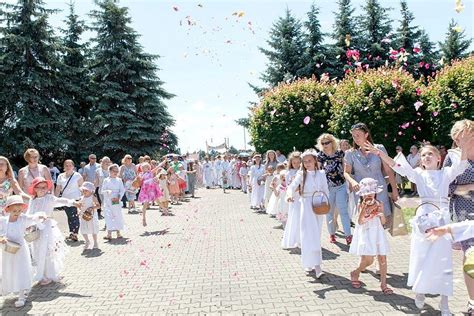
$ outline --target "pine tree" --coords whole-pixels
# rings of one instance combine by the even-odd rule
[[[319,79],[323,73],[325,73],[328,66],[325,62],[326,56],[326,48],[323,44],[325,34],[321,30],[321,25],[318,17],[319,13],[318,7],[313,3],[310,10],[307,14],[308,20],[303,23],[307,31],[306,38],[306,43],[307,47],[305,52],[306,64],[303,75],[310,78],[314,75]]]
[[[406,0],[401,0],[401,16],[400,25],[397,30],[396,37],[396,49],[403,48],[408,52],[412,53],[415,44],[419,42],[420,37],[421,33],[418,26],[413,26],[414,17],[413,12],[409,11],[408,6]]]
[[[376,67],[384,64],[385,62],[389,45],[386,40],[391,31],[391,21],[388,16],[388,11],[392,9],[382,7],[378,0],[367,0],[365,6],[363,6],[364,13],[360,18],[361,47],[362,47],[361,51],[365,54],[363,64],[369,64],[370,67]]]
[[[174,124],[174,120],[168,112],[163,100],[174,97],[162,87],[163,83],[155,73],[160,69],[154,64],[158,56],[147,54],[138,42],[138,34],[129,26],[131,19],[128,15],[128,9],[124,7],[119,7],[114,0],[97,1],[99,9],[92,12],[90,16],[94,19],[93,28],[97,33],[97,37],[93,39],[94,44],[93,51],[94,58],[92,67],[93,79],[97,90],[96,101],[93,108],[94,115],[93,122],[96,136],[93,140],[95,152],[100,153],[111,153],[112,158],[118,158],[127,153],[133,155],[148,154],[153,155],[165,147],[173,150],[176,145],[177,137],[167,129]]]
[[[465,34],[464,30],[459,30],[456,22],[452,19],[449,25],[448,30],[446,34],[446,38],[444,42],[439,42],[441,52],[445,62],[450,62],[455,59],[463,58],[463,57],[467,56],[467,51],[473,39],[465,39]]]
[[[304,58],[305,46],[304,35],[301,29],[302,25],[300,21],[295,18],[287,7],[287,9],[284,17],[280,17],[274,24],[270,32],[270,38],[267,42],[271,49],[259,48],[262,53],[266,55],[269,60],[266,71],[262,74],[261,79],[272,87],[277,85],[283,81],[290,81],[302,76],[304,73]]]
[[[68,127],[65,123],[70,111],[62,104],[63,96],[59,88],[62,83],[60,68],[59,50],[61,46],[60,40],[56,37],[48,22],[48,17],[56,11],[46,9],[42,0],[20,0],[15,4],[1,4],[3,12],[0,31],[0,73],[2,78],[1,99],[4,115],[1,119],[0,135],[3,145],[2,154],[12,157],[20,157],[26,147],[36,147],[43,156],[57,155],[67,150],[70,143],[64,138],[64,132]]]
[[[64,79],[62,87],[65,95],[64,102],[71,108],[71,112],[69,116],[69,124],[70,128],[66,131],[66,136],[71,142],[75,143],[74,147],[70,148],[69,154],[79,160],[83,156],[88,154],[90,150],[89,145],[89,139],[94,136],[90,131],[92,130],[90,124],[92,116],[91,108],[93,99],[93,91],[89,73],[87,56],[88,52],[87,44],[80,43],[82,33],[86,30],[85,22],[80,20],[74,9],[74,3],[70,1],[69,8],[69,14],[64,22],[68,28],[61,30],[64,35],[63,40],[64,51],[62,57],[62,72]]]
[[[433,64],[438,60],[439,60],[439,53],[436,49],[435,45],[436,44],[431,41],[427,32],[423,29],[420,32],[419,43],[421,51],[423,55],[423,60],[428,63]]]
[[[327,62],[331,63],[329,72],[332,77],[343,78],[345,69],[348,62],[346,52],[351,46],[353,47],[357,46],[358,37],[357,36],[353,14],[355,10],[351,5],[350,0],[338,0],[339,11],[334,12],[335,17],[334,30],[331,37],[336,41],[332,46],[331,44],[328,60]]]

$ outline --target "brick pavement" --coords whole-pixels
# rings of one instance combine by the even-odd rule
[[[318,280],[302,271],[298,252],[280,249],[280,239],[283,232],[274,219],[254,213],[248,207],[248,196],[234,190],[225,195],[219,190],[201,190],[197,193],[200,198],[173,208],[175,216],[161,217],[155,208],[148,212],[149,225],[146,229],[141,227],[139,214],[125,215],[127,230],[123,241],[101,242],[101,252],[82,253],[82,243],[72,247],[67,259],[63,282],[42,287],[34,287],[26,306],[21,309],[14,308],[12,297],[0,298],[1,315],[42,314],[162,314],[195,314],[200,313],[245,314],[380,315],[417,314],[412,298],[413,294],[406,286],[409,248],[409,239],[405,237],[390,239],[392,252],[389,256],[389,285],[394,288],[395,294],[390,296],[381,294],[378,282],[372,270],[360,276],[365,285],[362,289],[351,289],[349,271],[355,268],[358,258],[348,254],[343,238],[338,238],[339,244],[329,244],[324,231],[323,255],[325,276]],[[451,301],[451,310],[460,316],[464,310],[467,297],[461,273],[461,255],[455,252],[455,296]],[[439,298],[428,297],[428,307],[422,315],[435,315]],[[65,215],[58,212],[57,217],[64,229]]]

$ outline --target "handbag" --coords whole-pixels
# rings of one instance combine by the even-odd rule
[[[312,196],[312,206],[313,212],[317,215],[324,215],[330,212],[330,206],[328,197],[325,192],[319,191],[315,191]],[[316,204],[315,201],[315,194],[318,193],[322,193],[316,199],[320,198],[320,201],[316,201]]]
[[[446,225],[447,224],[444,213],[438,206],[434,204],[429,202],[424,202],[426,203],[422,203],[415,209],[415,214],[419,207],[425,205],[429,205],[427,204],[433,205],[436,209],[435,211],[418,216],[415,218],[414,222],[417,227],[421,233],[425,233],[430,229]]]
[[[67,187],[74,174],[74,172],[68,179],[65,186],[64,187],[60,192],[59,191],[58,197],[62,197],[64,191]],[[65,208],[63,207],[57,207],[56,210],[60,210],[65,211]]]
[[[87,208],[82,214],[82,219],[86,221],[89,221],[93,219],[93,214],[94,210],[91,206],[90,208]]]
[[[389,226],[389,232],[393,237],[400,236],[404,236],[408,234],[408,231],[401,207],[397,204],[391,199],[390,199],[392,210],[391,222]]]

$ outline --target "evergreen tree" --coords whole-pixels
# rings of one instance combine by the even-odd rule
[[[20,0],[15,4],[1,4],[3,12],[0,31],[0,71],[2,82],[0,102],[4,108],[1,120],[0,135],[3,145],[2,154],[12,157],[20,157],[26,147],[36,147],[43,156],[58,155],[66,150],[70,144],[64,137],[64,132],[68,127],[65,119],[69,114],[69,109],[62,104],[63,95],[60,89],[62,82],[60,67],[59,49],[61,45],[60,40],[56,37],[48,22],[48,17],[56,11],[46,9],[42,0]]]
[[[168,112],[163,100],[174,97],[162,87],[163,83],[155,73],[160,69],[154,64],[158,56],[147,54],[138,42],[138,35],[129,25],[131,21],[127,8],[118,6],[114,0],[97,1],[99,9],[92,12],[90,16],[94,19],[93,29],[97,32],[97,36],[94,40],[92,73],[97,92],[96,101],[93,108],[94,116],[93,120],[95,136],[93,140],[95,153],[112,153],[113,158],[123,157],[126,153],[134,155],[147,154],[153,155],[161,151],[165,147],[171,150],[175,149],[177,137],[167,129],[174,124],[174,120]]]
[[[266,55],[269,60],[266,71],[262,74],[261,79],[272,87],[277,85],[283,81],[290,81],[304,75],[304,62],[305,44],[304,35],[301,29],[302,26],[300,21],[293,17],[288,7],[284,17],[280,17],[274,24],[270,32],[270,38],[267,42],[271,49],[259,48],[262,53]]]
[[[306,38],[306,46],[307,44],[305,59],[306,57],[305,67],[303,75],[310,78],[314,75],[319,79],[323,73],[327,72],[326,57],[326,48],[323,44],[325,34],[322,33],[321,29],[321,25],[318,17],[319,13],[318,7],[313,3],[310,10],[307,14],[308,20],[303,23],[307,31]]]
[[[390,34],[391,30],[391,21],[388,16],[388,11],[391,9],[382,7],[378,0],[367,0],[365,6],[363,6],[364,14],[360,17],[361,49],[365,56],[363,56],[363,63],[367,64],[371,67],[377,67],[385,63],[386,58],[389,47],[390,46],[386,40]]]
[[[441,52],[445,62],[450,62],[455,59],[463,58],[463,57],[467,56],[467,51],[473,39],[465,39],[465,34],[464,30],[459,30],[456,22],[452,19],[449,25],[448,30],[446,34],[446,38],[444,42],[439,42]]]
[[[80,20],[74,9],[74,3],[70,1],[69,8],[69,14],[64,22],[68,28],[61,30],[64,35],[63,40],[64,51],[62,58],[62,72],[64,79],[62,87],[64,91],[65,97],[64,102],[71,108],[71,112],[69,116],[68,115],[70,128],[66,131],[66,137],[76,144],[69,150],[69,154],[79,160],[81,155],[87,155],[90,151],[88,139],[95,136],[90,133],[92,116],[91,107],[93,99],[93,91],[89,74],[87,55],[87,44],[80,44],[81,35],[86,29],[84,21]]]
[[[432,64],[436,62],[439,58],[439,54],[437,50],[436,51],[435,43],[431,42],[431,41],[427,32],[423,29],[420,31],[419,44],[420,48],[423,55],[423,57],[424,61]]]
[[[348,60],[345,52],[352,46],[357,46],[357,35],[353,15],[355,9],[352,8],[350,0],[338,0],[338,4],[339,8],[338,12],[334,12],[335,17],[334,32],[332,33],[332,37],[335,41],[330,50],[328,60],[331,64],[331,69],[329,72],[332,77],[336,77],[340,79],[344,76],[344,73]]]
[[[418,43],[420,38],[421,32],[418,26],[413,26],[414,17],[413,12],[409,11],[408,6],[406,0],[402,0],[400,4],[401,4],[401,16],[400,25],[397,30],[396,37],[396,49],[403,48],[408,52],[412,53],[416,43]]]

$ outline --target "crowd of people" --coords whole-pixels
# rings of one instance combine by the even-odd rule
[[[118,166],[105,156],[98,162],[95,154],[89,155],[89,163],[76,168],[72,160],[63,161],[63,173],[51,162],[48,167],[40,163],[40,155],[36,149],[27,149],[24,155],[27,165],[15,173],[7,157],[0,156],[0,240],[5,245],[2,254],[2,294],[16,293],[18,297],[15,306],[22,307],[33,283],[44,285],[60,280],[68,242],[78,242],[80,233],[85,242],[84,251],[99,248],[99,221],[104,219],[106,230],[104,239],[121,238],[125,223],[122,208],[131,213],[141,212],[141,224],[147,227],[147,209],[156,204],[163,216],[171,214],[170,205],[179,203],[188,195],[193,199],[197,187],[231,189],[239,190],[248,195],[250,208],[258,212],[265,212],[282,223],[284,230],[281,245],[283,249],[300,248],[303,268],[320,278],[323,274],[322,241],[322,225],[326,222],[330,243],[337,243],[338,217],[350,253],[361,258],[350,275],[353,288],[361,287],[360,274],[377,259],[382,294],[390,295],[394,292],[387,284],[387,256],[390,251],[385,229],[393,224],[392,205],[406,189],[408,180],[413,194],[420,195],[421,202],[411,223],[412,229],[408,285],[413,287],[416,307],[423,308],[426,294],[441,295],[440,308],[443,315],[449,315],[448,297],[453,295],[452,253],[453,238],[461,240],[460,247],[467,258],[474,243],[471,226],[466,229],[464,220],[473,220],[474,162],[474,121],[464,120],[455,123],[451,132],[454,147],[444,154],[438,148],[427,143],[410,147],[410,155],[404,156],[401,148],[397,148],[397,155],[392,159],[382,145],[374,143],[367,125],[359,122],[351,127],[352,143],[348,140],[339,140],[328,132],[317,137],[315,148],[301,152],[295,151],[286,156],[277,150],[268,150],[263,157],[258,152],[251,156],[223,154],[216,157],[206,157],[201,161],[170,155],[157,162],[148,156],[140,157],[135,165],[132,155],[125,155]],[[69,234],[65,240],[53,216],[53,210],[63,209],[68,219]],[[474,315],[474,280],[465,272],[465,281],[469,295],[469,314]],[[452,221],[459,222],[458,226],[444,226]]]

